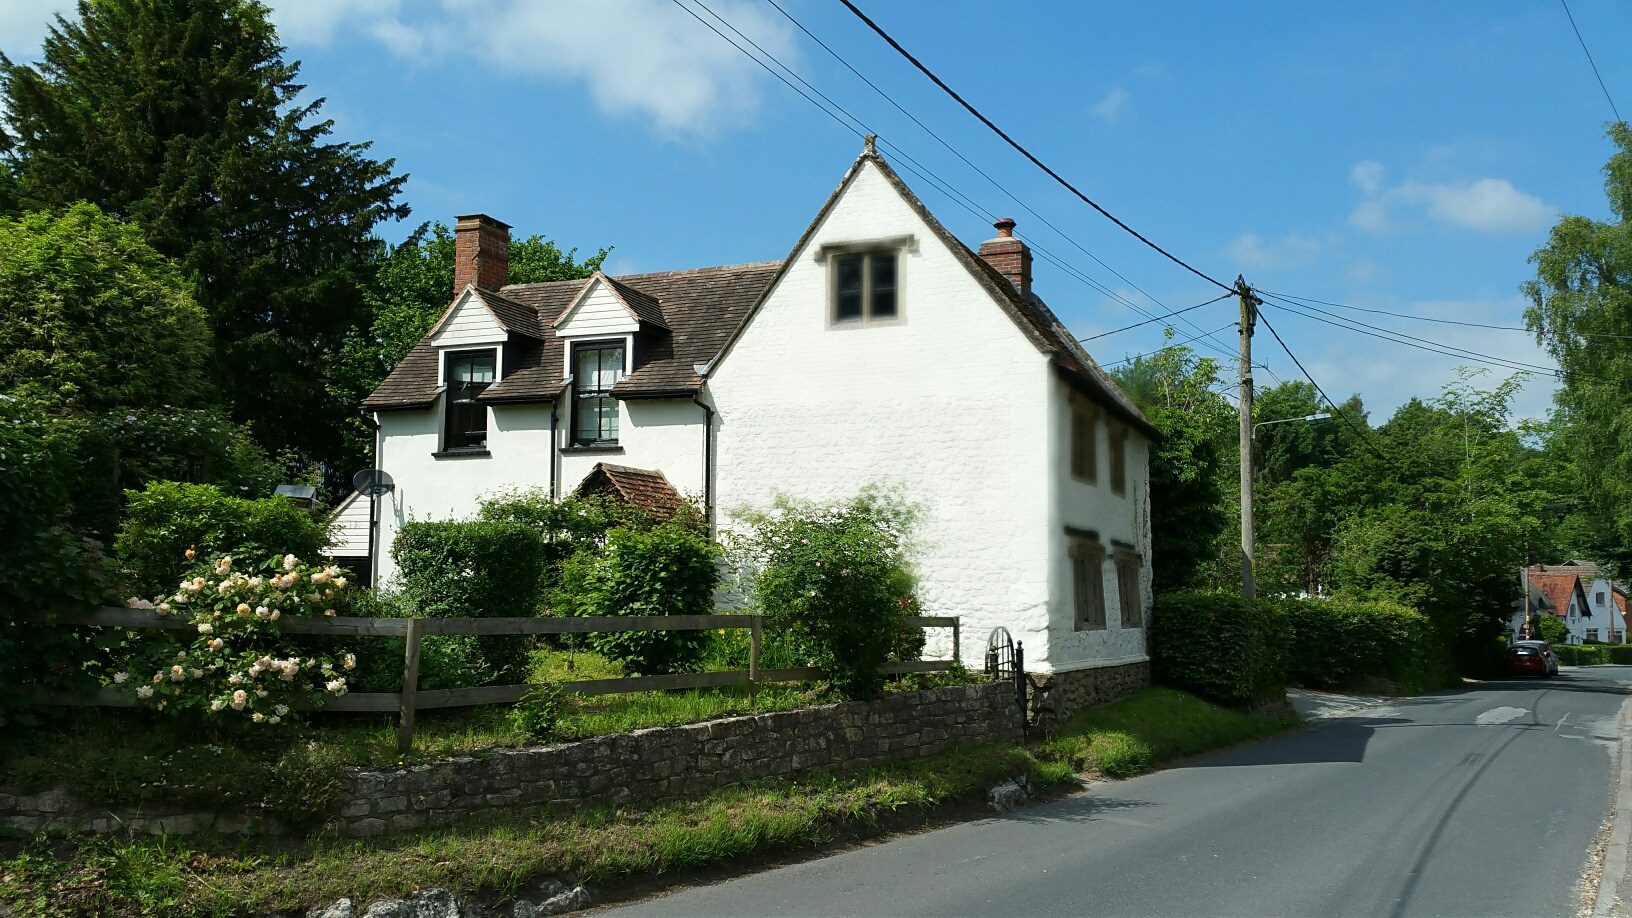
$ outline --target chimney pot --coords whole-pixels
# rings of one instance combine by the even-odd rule
[[[1030,296],[1032,259],[1031,252],[1025,242],[1012,234],[1017,221],[1006,217],[993,222],[999,236],[982,243],[978,252],[983,259],[1011,282],[1023,298]]]
[[[496,290],[508,283],[508,251],[510,226],[485,214],[470,214],[457,217],[455,231],[454,295],[458,294],[471,284],[484,289]]]

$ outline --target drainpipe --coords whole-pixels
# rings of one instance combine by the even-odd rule
[[[715,535],[713,492],[712,479],[713,455],[713,437],[712,422],[714,409],[700,399],[700,390],[690,399],[703,411],[705,420],[703,470],[703,491],[705,518],[709,538],[713,539]]]
[[[368,535],[368,554],[369,562],[368,585],[373,586],[377,581],[377,570],[376,551],[378,520],[377,509],[378,497],[370,495],[370,515]],[[374,434],[371,461],[371,468],[378,468],[381,434],[381,427],[376,416],[365,412],[360,413],[361,419],[365,425],[371,428]]]

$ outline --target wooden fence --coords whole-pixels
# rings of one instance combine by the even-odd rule
[[[515,618],[379,618],[367,617],[283,618],[275,624],[283,633],[332,636],[403,637],[406,642],[401,693],[349,693],[309,706],[337,712],[399,712],[398,752],[406,753],[411,746],[416,710],[515,703],[533,686],[526,684],[426,691],[417,688],[421,640],[427,635],[516,635],[725,629],[750,631],[750,669],[578,681],[561,684],[563,692],[585,696],[741,685],[748,686],[751,698],[759,683],[806,681],[824,677],[820,667],[765,669],[760,668],[762,615],[705,615],[697,616],[547,617]],[[189,616],[162,615],[152,610],[104,607],[90,612],[32,616],[36,622],[135,629],[196,630]],[[884,674],[943,672],[960,661],[960,626],[958,617],[923,616],[906,619],[910,626],[952,628],[952,660],[903,662],[885,665]],[[46,705],[128,707],[137,705],[130,695],[111,686],[94,693],[36,692],[35,700]]]

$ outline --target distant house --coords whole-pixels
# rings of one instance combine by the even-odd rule
[[[1625,611],[1627,591],[1601,575],[1596,564],[1584,561],[1572,561],[1559,565],[1532,565],[1522,573],[1530,591],[1530,611],[1534,614],[1552,614],[1569,628],[1567,643],[1626,643]],[[1515,639],[1521,635],[1525,619],[1525,604],[1522,598],[1514,603],[1515,610],[1510,625],[1510,633]]]

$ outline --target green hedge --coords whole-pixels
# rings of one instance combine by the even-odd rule
[[[1236,594],[1220,592],[1186,591],[1157,595],[1153,608],[1149,633],[1154,680],[1224,704],[1244,705],[1275,696],[1284,686],[1289,632],[1285,615],[1271,603],[1248,600]]]
[[[1316,688],[1340,686],[1358,677],[1375,676],[1408,683],[1430,682],[1429,675],[1440,667],[1439,654],[1434,653],[1437,638],[1429,618],[1403,605],[1386,602],[1309,599],[1270,600],[1286,617],[1290,632],[1287,676],[1298,684]]]
[[[527,617],[539,612],[540,586],[546,560],[545,544],[536,530],[518,522],[468,521],[408,522],[401,528],[390,551],[399,568],[403,596],[417,614],[429,617]],[[473,684],[513,684],[527,681],[529,640],[522,635],[477,636],[472,643],[479,653],[482,665],[471,674]]]
[[[293,554],[306,561],[318,559],[330,536],[325,526],[289,499],[277,496],[251,500],[231,496],[212,485],[157,481],[149,483],[144,491],[128,491],[125,517],[115,543],[116,554],[137,593],[146,597],[173,590],[189,563],[184,553],[193,546],[201,558],[223,553],[260,562],[273,555]]]
[[[1632,665],[1632,645],[1591,644],[1581,645],[1555,644],[1554,649],[1562,665],[1578,666],[1593,665]]]

